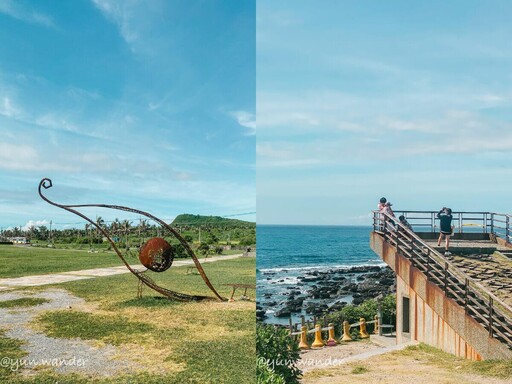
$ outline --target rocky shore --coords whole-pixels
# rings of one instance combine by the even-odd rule
[[[332,268],[324,271],[316,270],[304,272],[297,277],[297,282],[286,287],[286,292],[279,295],[264,292],[257,302],[257,320],[264,320],[267,316],[267,310],[273,311],[275,317],[287,318],[294,314],[304,313],[314,316],[321,316],[326,313],[342,309],[348,303],[359,304],[368,299],[375,298],[380,295],[385,295],[395,292],[395,280],[393,271],[389,267],[373,266],[355,266],[344,268]],[[271,282],[269,284],[285,284],[285,279],[275,279],[287,271],[278,272],[262,272],[263,277]]]

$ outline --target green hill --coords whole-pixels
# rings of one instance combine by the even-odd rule
[[[236,219],[232,219],[215,216],[207,216],[187,214],[182,214],[177,216],[174,220],[171,225],[190,225],[194,226],[199,225],[220,225],[228,227],[242,227],[251,228],[255,227],[255,223]]]

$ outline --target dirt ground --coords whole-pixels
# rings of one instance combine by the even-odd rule
[[[468,372],[462,363],[453,362],[435,363],[427,356],[421,353],[405,354],[397,353],[388,353],[371,357],[366,360],[352,362],[328,369],[316,369],[305,373],[301,382],[309,384],[344,384],[348,383],[381,384],[406,384],[410,383],[421,384],[511,384],[511,378],[501,379],[483,376]]]

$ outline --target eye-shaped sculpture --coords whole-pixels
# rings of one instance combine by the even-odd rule
[[[130,266],[123,255],[119,250],[107,230],[75,209],[92,207],[105,208],[124,211],[134,213],[145,216],[159,224],[164,230],[175,237],[180,243],[193,261],[204,282],[219,300],[223,301],[227,301],[227,299],[219,295],[207,277],[199,261],[191,248],[181,235],[168,224],[147,212],[127,207],[114,205],[98,204],[65,205],[56,203],[48,199],[43,193],[42,189],[50,189],[53,185],[51,179],[45,177],[39,184],[38,192],[42,199],[50,204],[68,211],[82,218],[95,227],[105,236],[115,251],[129,271],[139,279],[139,288],[143,284],[169,298],[184,301],[196,301],[213,298],[208,296],[190,295],[169,290],[156,284],[148,275],[145,271],[139,271]],[[159,237],[155,237],[148,240],[141,248],[139,254],[139,259],[142,265],[149,270],[156,272],[161,272],[165,271],[171,267],[174,258],[173,247],[164,239]]]

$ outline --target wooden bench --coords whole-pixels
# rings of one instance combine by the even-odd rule
[[[226,286],[231,286],[232,288],[232,293],[229,302],[233,302],[235,301],[234,296],[235,293],[238,288],[244,289],[244,293],[241,297],[240,300],[250,300],[248,296],[247,295],[247,289],[256,289],[256,285],[254,284],[223,284]]]

